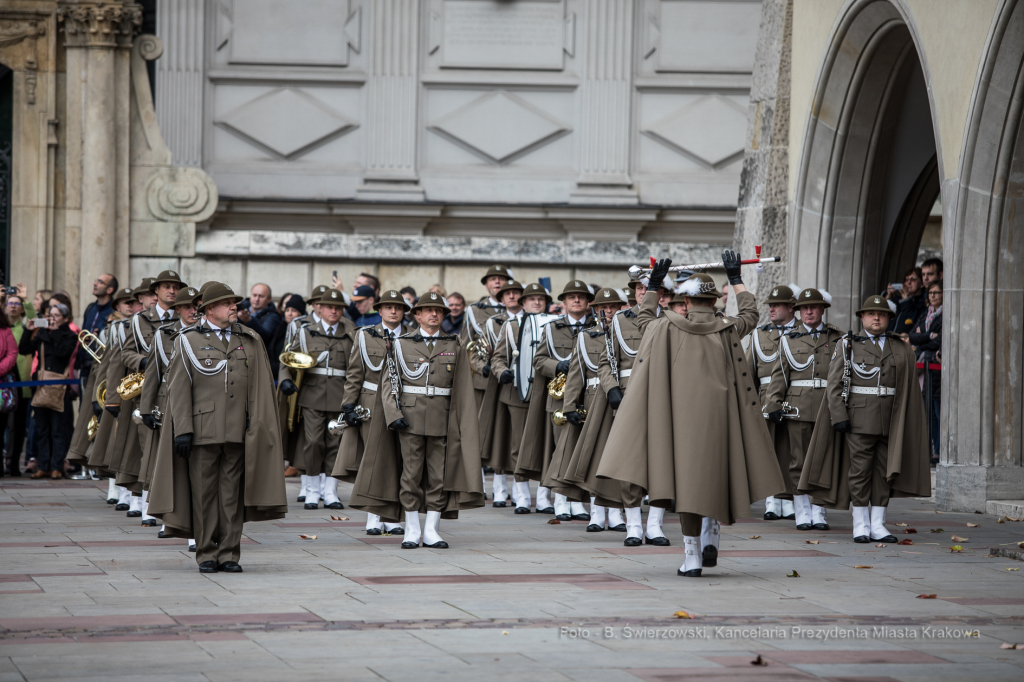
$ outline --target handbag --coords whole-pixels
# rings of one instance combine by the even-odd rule
[[[64,412],[64,397],[67,386],[66,384],[38,386],[30,404],[34,407],[49,409],[58,412]],[[63,374],[45,370],[45,347],[41,347],[40,354],[40,369],[38,373],[38,379],[44,381],[66,379],[68,375],[67,370]]]
[[[0,413],[12,413],[16,411],[19,398],[18,393],[20,389],[16,388],[2,388],[0,391]],[[0,383],[11,383],[18,382],[20,379],[15,372],[10,372],[0,380]]]

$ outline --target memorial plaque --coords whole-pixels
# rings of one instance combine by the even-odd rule
[[[234,4],[233,28],[229,40],[231,64],[244,64],[330,66],[346,66],[348,62],[348,41],[346,37],[349,0],[244,0]]]
[[[518,69],[563,70],[564,9],[561,0],[502,2],[494,0],[445,0],[443,7],[443,22],[441,48],[441,66],[449,68]]]
[[[656,52],[659,72],[703,72],[752,73],[762,4],[757,0],[661,0],[660,37]]]

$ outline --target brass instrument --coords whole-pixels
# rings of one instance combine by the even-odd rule
[[[142,415],[140,409],[137,408],[133,411],[132,416],[133,422],[138,425],[142,425],[143,423]],[[162,419],[163,415],[157,407],[154,407],[151,413],[156,420],[156,424],[158,427],[162,426]]]
[[[465,350],[469,353],[476,356],[480,360],[485,362],[489,361],[493,350],[490,347],[482,337],[479,338],[471,341],[466,345]],[[476,372],[475,367],[472,371]]]
[[[105,405],[106,389],[107,385],[107,381],[104,377],[98,384],[95,390],[94,400],[102,406]]]
[[[331,420],[328,423],[327,430],[330,435],[336,435],[341,433],[347,425],[340,414],[337,419]],[[363,422],[370,420],[371,413],[368,408],[361,406],[356,406],[353,411],[356,416]]]
[[[96,335],[86,330],[81,330],[78,335],[79,342],[83,349],[98,363],[102,361],[106,347]]]
[[[99,426],[99,418],[93,415],[90,419],[87,425],[87,429],[88,441],[91,442],[95,439]]]
[[[561,411],[555,411],[552,415],[552,420],[555,425],[561,426],[567,423],[568,419],[565,412]],[[577,409],[576,412],[585,420],[588,411],[584,409]]]
[[[123,378],[116,390],[119,396],[124,400],[132,400],[141,395],[145,378],[145,374],[141,372],[134,372]]]
[[[294,382],[296,388],[300,388],[302,380],[305,370],[311,368],[317,364],[316,360],[311,356],[307,354],[299,352],[285,351],[279,357],[280,362],[288,367],[296,370]],[[297,419],[297,410],[298,390],[288,397],[288,428],[289,432],[293,432]]]
[[[567,375],[563,373],[559,373],[547,384],[547,388],[549,396],[555,399],[559,400],[563,399]]]

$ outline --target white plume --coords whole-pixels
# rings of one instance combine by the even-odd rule
[[[628,303],[628,292],[624,289],[617,289],[620,297],[621,302]]]
[[[514,280],[515,278],[513,271],[511,268],[506,268],[506,271],[509,277],[509,278]]]
[[[829,306],[832,302],[832,296],[828,291],[823,289],[819,289],[819,293],[821,294],[823,299]]]
[[[595,292],[593,287],[589,284],[586,285],[586,286],[591,296],[595,295],[596,292]]]
[[[788,284],[788,286],[791,290],[792,291],[794,296],[797,296],[802,289],[795,283],[792,282]]]
[[[680,293],[689,296],[700,296],[701,280],[695,277],[692,277],[682,284],[680,288]]]
[[[896,305],[893,301],[889,300],[887,300],[888,305],[892,313],[895,314],[897,310],[897,306]]]

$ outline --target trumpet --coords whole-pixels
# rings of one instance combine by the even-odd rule
[[[563,398],[567,376],[563,373],[559,373],[547,384],[547,388],[549,396],[560,401]]]
[[[124,377],[116,389],[119,396],[124,400],[132,400],[138,397],[142,391],[145,378],[145,374],[141,372],[135,372]]]
[[[311,356],[307,354],[299,352],[285,351],[279,357],[280,362],[288,367],[296,370],[294,382],[297,388],[301,387],[302,379],[306,369],[313,367],[317,364],[316,360]],[[288,428],[289,432],[294,431],[297,409],[298,392],[297,392],[288,397]]]
[[[88,441],[91,442],[95,439],[99,426],[99,418],[93,415],[90,419],[87,425],[87,431]]]
[[[330,420],[327,427],[328,433],[333,436],[341,433],[347,425],[341,414],[337,419]],[[363,422],[370,419],[371,413],[368,408],[361,406],[356,406],[353,413]]]
[[[475,356],[479,359],[485,362],[489,360],[492,352],[493,351],[482,337],[468,343],[465,348],[467,352]],[[476,371],[474,367],[473,371]]]
[[[142,414],[139,408],[137,408],[133,411],[132,416],[133,422],[138,425],[143,424]],[[156,426],[158,427],[162,426],[162,419],[163,415],[157,407],[154,407],[151,413],[156,419]]]
[[[565,412],[560,410],[554,412],[552,415],[552,420],[555,425],[560,426],[564,425],[568,420]],[[577,409],[576,412],[585,420],[588,411],[584,409]]]
[[[96,335],[86,330],[81,330],[78,335],[79,342],[83,349],[98,363],[102,361],[106,347]]]
[[[107,385],[107,381],[104,377],[98,384],[95,391],[94,400],[101,405],[105,405],[106,389]]]

